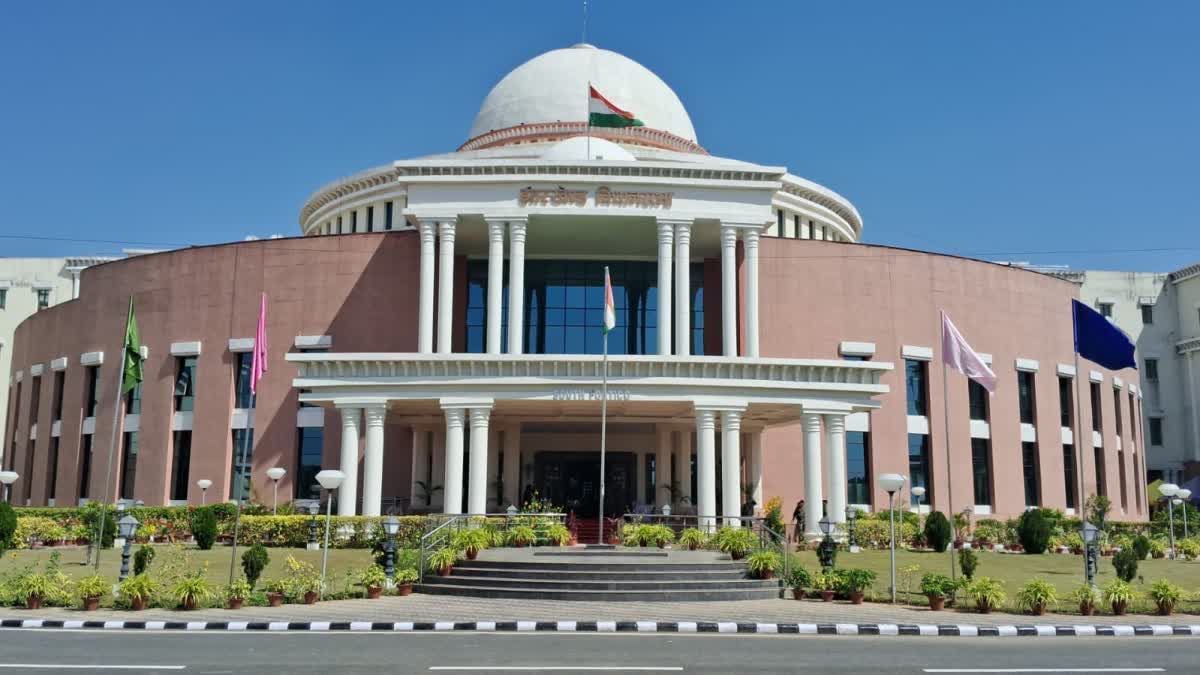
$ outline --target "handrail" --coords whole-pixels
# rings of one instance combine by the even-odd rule
[[[527,513],[523,512],[513,513],[502,513],[460,514],[430,514],[427,518],[433,522],[439,517],[444,517],[443,521],[421,536],[420,541],[418,568],[418,584],[423,583],[428,555],[430,551],[449,541],[455,531],[462,529],[463,525],[485,524],[490,520],[500,520],[497,524],[505,531],[515,522],[521,522],[527,519],[552,519],[560,521],[565,520],[567,514],[554,512],[540,513]]]

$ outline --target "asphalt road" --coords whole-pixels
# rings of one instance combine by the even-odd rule
[[[529,672],[630,672],[742,673],[751,672],[868,673],[1075,672],[1151,672],[1192,673],[1200,671],[1200,640],[1185,638],[980,638],[818,637],[729,635],[397,634],[314,634],[144,633],[88,631],[0,630],[0,674],[58,672],[178,672],[213,675],[233,673],[380,672],[414,673]]]

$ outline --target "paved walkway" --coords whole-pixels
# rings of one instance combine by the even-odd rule
[[[266,621],[291,622],[338,621],[393,622],[556,621],[690,621],[788,623],[855,623],[997,625],[1073,625],[1077,624],[1118,625],[1174,624],[1200,626],[1200,615],[1188,614],[1165,617],[1141,615],[1083,617],[1078,615],[1047,614],[1041,617],[1000,613],[985,614],[963,611],[930,612],[927,608],[870,603],[854,606],[844,602],[823,603],[818,600],[797,601],[788,599],[689,603],[545,601],[467,598],[415,594],[407,597],[388,597],[377,600],[349,600],[322,602],[313,606],[288,605],[278,608],[250,607],[235,611],[213,609],[189,612],[154,609],[138,612],[107,610],[86,613],[76,609],[49,608],[36,611],[17,609],[0,609],[0,619],[17,619],[177,621]]]

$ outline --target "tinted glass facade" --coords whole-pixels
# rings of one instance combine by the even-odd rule
[[[120,499],[134,499],[138,453],[138,432],[124,432],[121,461],[121,472]]]
[[[296,476],[294,482],[294,498],[299,499],[320,499],[320,487],[316,480],[316,475],[321,469],[321,465],[323,449],[323,427],[305,427],[298,430],[299,437],[298,442]]]
[[[922,434],[908,434],[909,458],[909,478],[911,487],[925,487],[926,494],[922,502],[932,505],[932,489],[930,481],[930,451],[929,436]],[[917,506],[917,498],[912,495],[910,489],[910,502],[912,506]]]
[[[1063,427],[1073,428],[1074,414],[1073,378],[1059,377],[1059,384],[1060,414],[1060,422]]]
[[[985,388],[973,380],[968,381],[970,420],[988,421],[989,417],[989,394]]]
[[[1073,444],[1063,444],[1063,468],[1067,508],[1077,508],[1077,466],[1075,453]]]
[[[176,380],[174,392],[175,410],[181,412],[191,412],[194,408],[195,384],[197,358],[193,356],[177,358]]]
[[[251,488],[250,475],[253,460],[253,429],[233,429],[232,434],[232,457],[230,479],[229,483],[231,499],[249,500]],[[240,498],[238,494],[240,486]]]
[[[1034,424],[1036,417],[1036,404],[1034,384],[1034,372],[1018,371],[1018,388],[1020,423]]]
[[[991,457],[989,439],[971,438],[972,456],[972,469],[974,493],[974,504],[981,506],[992,504]]]
[[[866,432],[858,432],[850,431],[845,434],[847,461],[847,504],[871,504],[870,453],[870,434]]]
[[[173,433],[173,456],[171,494],[171,500],[184,500],[188,499],[190,463],[192,431],[188,430],[180,430]]]
[[[922,416],[927,415],[928,406],[927,389],[927,362],[919,360],[905,359],[907,415]]]
[[[1038,449],[1035,442],[1022,442],[1022,448],[1024,489],[1026,506],[1041,506],[1040,484],[1038,469]]]
[[[236,355],[235,372],[235,408],[250,408],[254,406],[253,395],[251,391],[251,373],[253,361],[253,352],[240,352]]]

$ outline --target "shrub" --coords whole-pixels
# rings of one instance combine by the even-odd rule
[[[81,600],[85,600],[91,598],[97,598],[109,592],[111,585],[105,578],[97,574],[93,574],[83,578],[78,581],[76,587],[76,596]]]
[[[507,537],[507,541],[510,545],[519,546],[525,546],[534,544],[536,540],[536,534],[532,527],[527,525],[520,525],[510,529]]]
[[[1183,597],[1183,589],[1171,583],[1165,578],[1157,581],[1152,584],[1149,590],[1149,595],[1155,602],[1161,615],[1170,615],[1175,606]]]
[[[1124,549],[1112,557],[1112,562],[1117,576],[1121,581],[1130,582],[1137,576],[1138,560],[1136,552],[1130,549]]]
[[[973,549],[967,548],[963,548],[958,551],[959,564],[963,575],[968,580],[973,578],[976,569],[978,565],[978,555]]]
[[[415,583],[419,578],[418,570],[412,567],[404,567],[406,568],[397,569],[394,573],[394,582],[399,585]]]
[[[470,555],[476,554],[480,551],[486,549],[490,542],[491,537],[488,532],[481,528],[472,528],[455,531],[451,537],[451,545],[456,548]]]
[[[1091,585],[1085,583],[1076,589],[1071,596],[1082,608],[1084,606],[1093,607],[1100,602],[1101,597],[1099,591]]]
[[[1006,525],[998,520],[992,519],[982,519],[977,522],[975,527],[973,536],[976,541],[985,541],[989,543],[1005,543],[1008,538]]]
[[[927,573],[922,577],[920,587],[923,595],[937,597],[945,597],[953,594],[957,590],[958,584],[947,576],[942,574],[934,573]]]
[[[1046,552],[1054,525],[1045,513],[1046,509],[1033,509],[1022,514],[1018,521],[1017,532],[1019,542],[1027,554],[1040,554]]]
[[[1150,553],[1151,547],[1151,541],[1145,534],[1139,534],[1133,539],[1132,544],[1133,553],[1136,555],[1136,560],[1145,560]]]
[[[755,544],[753,533],[749,529],[739,528],[723,527],[717,533],[714,538],[719,550],[732,556],[740,557],[745,555],[753,549]]]
[[[128,603],[132,602],[135,598],[143,601],[147,601],[158,591],[158,585],[146,572],[128,577],[118,585],[118,595],[124,602]]]
[[[269,555],[265,547],[260,543],[256,543],[242,554],[241,566],[247,582],[253,590],[262,573],[269,563]]]
[[[965,591],[974,601],[977,608],[981,611],[988,611],[1002,605],[1006,599],[1006,595],[1000,582],[986,577],[980,577],[966,585]]]
[[[213,590],[206,579],[206,570],[202,569],[182,575],[175,583],[170,592],[172,597],[178,606],[199,605],[211,601],[214,596]]]
[[[841,579],[843,586],[842,590],[846,593],[853,593],[864,592],[871,587],[877,577],[877,573],[872,570],[859,568],[843,570]]]
[[[252,587],[249,581],[243,578],[239,578],[234,580],[225,590],[225,597],[229,600],[244,600],[249,596],[252,591]]]
[[[1103,588],[1103,595],[1104,601],[1113,605],[1115,611],[1118,604],[1126,606],[1135,599],[1136,593],[1132,586],[1127,582],[1120,579],[1111,579]]]
[[[15,533],[17,525],[17,517],[13,508],[6,502],[0,502],[0,554],[13,546],[13,537]]]
[[[155,550],[151,545],[142,544],[134,554],[134,562],[133,571],[134,575],[139,575],[146,572],[155,555]]]
[[[767,578],[769,574],[773,572],[780,567],[781,562],[778,554],[772,551],[764,550],[759,550],[748,556],[747,561],[747,567],[754,577],[761,578]]]
[[[359,572],[359,584],[365,588],[379,588],[385,585],[387,580],[385,570],[377,565],[372,564]]]
[[[642,545],[641,530],[647,526],[637,523],[627,523],[622,526],[620,536],[622,545],[631,547]]]
[[[939,511],[933,511],[926,519],[923,533],[926,545],[938,552],[944,552],[952,539],[952,530],[949,522],[944,514]]]
[[[773,496],[768,499],[764,508],[765,515],[764,520],[764,524],[767,528],[781,537],[786,536],[786,525],[783,520],[782,513],[782,501],[780,496]]]
[[[288,569],[290,585],[296,595],[301,595],[311,592],[321,592],[323,588],[323,580],[320,573],[313,564],[297,560],[294,556],[289,556],[285,562]]]
[[[202,550],[210,550],[215,542],[217,534],[217,522],[214,507],[203,507],[196,509],[192,517],[191,531],[198,547]]]
[[[430,554],[428,562],[431,568],[440,572],[452,567],[457,561],[459,557],[459,551],[450,547],[443,547]]]
[[[794,564],[785,580],[787,586],[794,589],[802,589],[811,588],[814,583],[813,575],[806,569],[797,564]]]
[[[12,537],[15,548],[21,549],[29,547],[36,543],[49,543],[63,541],[67,536],[66,528],[53,519],[40,516],[22,516],[17,519],[17,524]]]
[[[572,535],[569,529],[563,523],[554,523],[547,528],[545,534],[546,538],[550,544],[558,546],[566,546],[570,545],[572,539]]]
[[[686,528],[680,533],[678,541],[680,545],[686,546],[689,548],[703,548],[707,542],[707,536],[697,528]]]
[[[1038,615],[1047,608],[1055,606],[1058,601],[1057,590],[1055,586],[1040,578],[1034,578],[1028,582],[1017,592],[1017,603],[1020,608]]]

